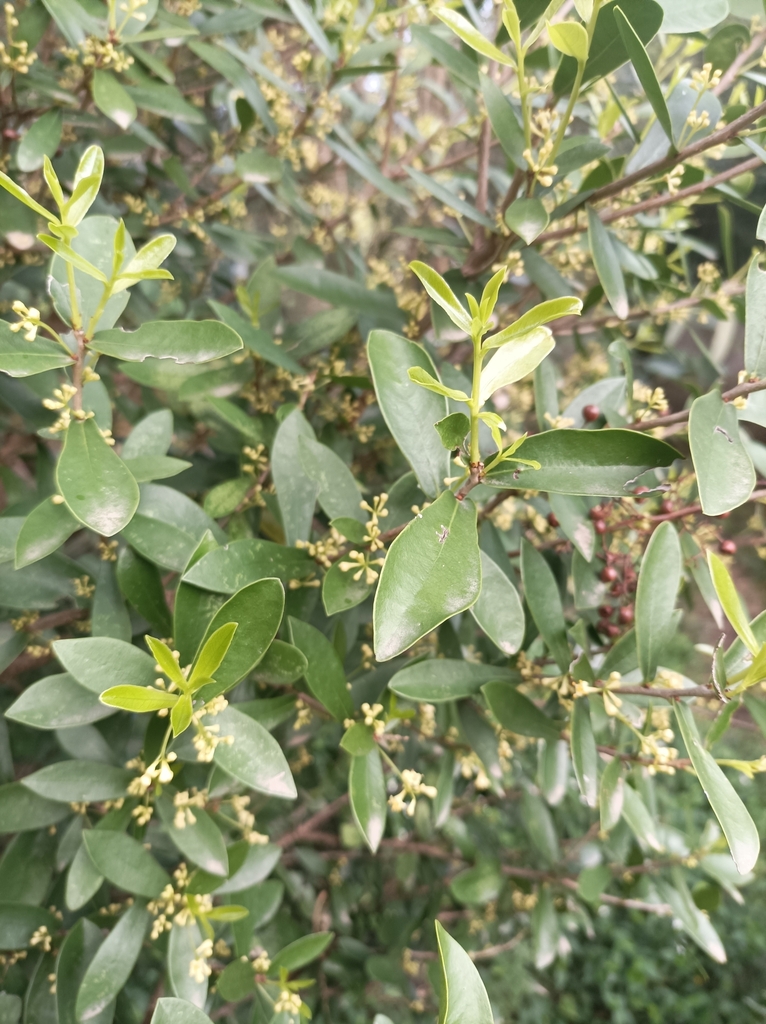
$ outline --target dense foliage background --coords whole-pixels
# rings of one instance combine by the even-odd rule
[[[764,833],[766,466],[766,275],[758,263],[765,237],[766,9],[760,0],[525,0],[397,5],[373,0],[34,0],[5,4],[0,34],[0,485],[0,1024],[203,1024],[207,1021],[414,1024],[573,1022],[743,1024],[766,1016],[759,835]]]

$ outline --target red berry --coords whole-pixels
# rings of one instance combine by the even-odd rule
[[[592,422],[600,418],[601,412],[598,406],[590,404],[583,407],[582,412],[583,418],[588,422]]]
[[[597,622],[597,629],[600,633],[604,634],[608,634],[610,623],[602,619]]]
[[[621,630],[619,626],[615,624],[610,623],[607,627],[607,633],[610,637],[614,638],[620,635]]]
[[[617,570],[611,566],[605,566],[600,575],[601,582],[609,583],[615,581],[618,577]]]
[[[637,588],[637,581],[634,579],[630,579],[632,580],[627,581],[625,587],[627,593],[634,593]]]
[[[622,594],[624,589],[622,583],[618,581],[611,586],[609,591],[612,595],[619,596]]]
[[[547,521],[550,526],[555,528],[560,525],[558,520],[556,516],[553,512],[550,512],[547,517]]]
[[[728,555],[732,555],[736,553],[737,549],[736,543],[733,540],[727,539],[720,542],[720,549],[721,553]]]
[[[729,512],[725,512],[720,514],[717,518],[724,518],[724,519],[729,517],[731,513]]]
[[[597,505],[589,510],[589,518],[594,521],[604,518],[605,511],[601,505]]]
[[[634,610],[632,605],[626,605],[619,610],[618,617],[620,622],[624,624],[629,624],[633,622],[634,618]]]
[[[596,519],[593,524],[594,530],[596,534],[601,535],[605,534],[607,530],[607,525],[603,519]]]
[[[639,496],[646,493],[649,491],[649,488],[643,485],[636,488],[634,492],[636,502],[640,503],[646,500]]]
[[[608,605],[600,605],[597,610],[599,615],[602,619],[606,620],[610,617],[613,612],[613,608]]]
[[[673,510],[673,503],[668,499],[664,499],[661,504],[660,509],[663,514],[670,514]]]

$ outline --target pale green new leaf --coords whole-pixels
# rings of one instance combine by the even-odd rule
[[[508,66],[515,66],[515,62],[503,53],[488,40],[464,17],[452,9],[445,7],[435,7],[434,12],[452,31],[470,47],[483,55],[501,64]]]
[[[173,707],[178,701],[178,695],[152,688],[132,685],[120,685],[106,689],[100,696],[101,702],[108,706],[134,712],[148,712],[160,709]]]
[[[409,266],[420,280],[429,296],[444,310],[456,326],[469,335],[471,331],[471,318],[452,291],[446,281],[434,270],[420,261],[413,261]]]
[[[411,381],[428,390],[454,400],[468,403],[471,399],[465,392],[450,388],[442,384],[421,367],[413,367],[408,369],[407,373]]]
[[[491,336],[484,340],[483,349],[498,347],[547,323],[565,316],[580,315],[582,308],[582,301],[578,298],[569,296],[547,300],[535,306],[516,321],[496,334]]]
[[[587,31],[579,22],[561,22],[554,24],[546,21],[546,26],[550,40],[554,47],[562,53],[576,59],[582,65],[587,61],[589,44]]]
[[[481,371],[480,394],[481,405],[496,391],[522,379],[534,370],[552,350],[555,344],[554,336],[548,327],[540,326],[517,338],[511,343],[503,345]]]
[[[733,580],[724,563],[714,552],[708,550],[708,563],[714,587],[724,613],[737,634],[748,649],[755,656],[759,653],[761,646],[754,633],[750,624],[750,620]]]

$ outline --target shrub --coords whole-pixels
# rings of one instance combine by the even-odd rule
[[[340,1022],[486,1024],[502,1020],[702,1020],[714,978],[726,978],[721,998],[759,1011],[759,981],[725,973],[727,922],[758,861],[766,672],[766,617],[750,618],[763,570],[736,558],[738,544],[765,556],[763,499],[766,276],[758,263],[763,191],[763,14],[743,0],[558,0],[458,6],[255,0],[33,0],[6,5],[0,76],[3,160],[0,352],[4,510],[0,518],[1,728],[0,1021],[149,1024]],[[643,994],[645,984],[673,968],[677,993]],[[736,926],[739,962],[762,948]]]

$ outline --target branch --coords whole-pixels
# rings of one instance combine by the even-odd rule
[[[733,166],[718,174],[673,193],[666,192],[626,207],[610,211],[600,216],[602,223],[607,224],[676,203],[697,195],[744,173],[762,166],[762,160],[756,156]],[[540,243],[562,239],[573,235],[582,233],[583,229],[579,224],[575,223],[570,226],[542,233],[536,241]]]
[[[626,425],[626,429],[641,430],[649,430],[659,427],[669,426],[687,421],[690,413],[690,409],[680,411]],[[762,380],[745,382],[722,393],[722,397],[725,402],[730,402],[736,398],[748,395],[766,389],[766,379]]]
[[[302,824],[287,834],[276,840],[276,844],[284,849],[294,845],[307,835],[316,831],[317,827],[334,816],[347,805],[349,799],[348,794],[343,794],[316,813]]]
[[[736,137],[741,131],[766,114],[766,102],[762,102],[721,129],[678,152],[672,151],[667,156],[599,189],[589,197],[588,202],[594,204],[604,199],[617,195],[641,181],[662,173],[695,156],[729,141]]]
[[[715,95],[719,96],[734,83],[740,71],[749,60],[761,51],[766,41],[766,29],[753,36],[749,45],[741,51],[723,75],[718,84],[712,91]]]

